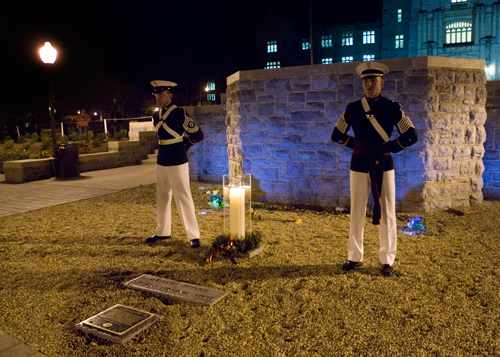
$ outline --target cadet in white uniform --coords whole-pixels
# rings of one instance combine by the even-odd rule
[[[185,228],[191,248],[198,248],[200,244],[200,234],[196,218],[194,203],[191,195],[187,151],[192,145],[203,140],[204,135],[200,129],[184,110],[172,103],[173,91],[177,84],[169,81],[158,80],[150,82],[160,110],[153,114],[153,122],[159,142],[156,170],[157,202],[157,220],[158,224],[154,235],[146,239],[146,243],[154,243],[171,237],[171,203],[173,194],[181,222]]]
[[[395,182],[394,165],[391,153],[396,153],[414,144],[419,140],[413,124],[402,110],[399,104],[380,95],[384,83],[383,76],[389,72],[389,68],[383,64],[375,62],[364,62],[357,67],[356,72],[361,76],[363,87],[366,97],[361,100],[348,104],[346,110],[339,118],[332,134],[332,141],[353,149],[350,176],[351,209],[348,254],[348,260],[341,268],[346,271],[353,270],[362,264],[364,250],[363,245],[364,224],[366,216],[366,206],[371,187],[374,202],[373,215],[373,224],[379,225],[379,237],[380,241],[379,260],[381,264],[381,273],[386,276],[392,275],[397,246],[397,234],[395,204]],[[390,137],[395,126],[400,136],[390,142]],[[346,134],[352,126],[354,138]]]

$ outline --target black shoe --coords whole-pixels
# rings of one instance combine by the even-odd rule
[[[161,236],[153,235],[153,236],[146,238],[145,243],[149,243],[150,244],[155,243],[160,240],[164,240],[169,239],[172,237],[170,236]]]
[[[190,242],[190,247],[192,248],[196,248],[200,247],[200,240],[198,239],[192,239]]]
[[[348,261],[342,265],[342,270],[346,271],[350,271],[353,270],[358,267],[362,265],[362,262],[358,262]]]
[[[386,276],[390,276],[392,275],[394,271],[393,267],[388,264],[383,264],[381,268],[381,271],[382,275]]]

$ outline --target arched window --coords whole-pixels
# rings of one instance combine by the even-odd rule
[[[472,23],[467,21],[456,21],[458,22],[451,23],[446,26],[446,39],[445,43],[448,44],[472,43]]]

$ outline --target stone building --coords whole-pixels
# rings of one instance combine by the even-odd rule
[[[488,80],[500,80],[500,2],[496,0],[383,0],[383,10],[381,14],[374,14],[371,22],[358,22],[341,25],[334,23],[314,27],[312,35],[313,60],[309,55],[311,44],[308,29],[299,30],[294,33],[292,25],[279,16],[279,11],[275,10],[270,16],[269,21],[272,25],[262,28],[257,40],[262,42],[261,48],[268,52],[261,56],[259,63],[255,63],[255,68],[277,68],[297,65],[343,63],[347,62],[410,57],[433,56],[481,59],[485,61],[485,69]]]
[[[414,0],[408,1],[384,0],[383,4],[384,8],[382,20],[381,58],[395,58],[429,56],[454,57],[481,59],[485,60],[485,69],[488,80],[500,80],[500,74],[500,11],[500,2],[495,0]]]

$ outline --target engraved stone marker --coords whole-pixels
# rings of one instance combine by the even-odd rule
[[[126,286],[139,290],[175,300],[198,303],[209,306],[213,305],[227,294],[227,292],[196,285],[163,278],[157,277],[145,274],[125,283]]]
[[[128,341],[140,332],[151,325],[159,319],[157,315],[118,304],[77,324],[76,328],[86,333],[92,334],[105,339],[122,344]]]

